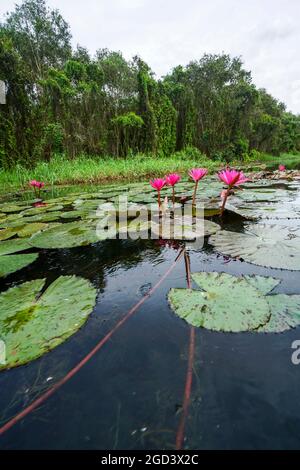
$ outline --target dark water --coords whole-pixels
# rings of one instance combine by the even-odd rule
[[[0,449],[173,449],[180,417],[186,375],[190,327],[173,313],[166,300],[170,287],[186,287],[184,262],[182,258],[171,273],[155,292],[80,371],[41,406],[0,437]],[[300,448],[300,403],[299,398],[300,366],[291,364],[292,342],[300,338],[300,328],[281,334],[260,334],[254,333],[226,334],[197,329],[192,395],[186,427],[184,446],[188,449],[291,449]],[[78,363],[110,330],[157,282],[176,258],[179,250],[158,245],[155,241],[110,240],[82,248],[43,251],[35,263],[1,281],[0,291],[28,280],[45,277],[49,283],[61,275],[75,274],[89,279],[99,291],[95,309],[83,328],[62,345],[29,365],[2,372],[0,376],[0,419],[2,424],[25,407]],[[282,282],[274,292],[279,293],[300,294],[300,272],[266,269],[243,262],[230,260],[215,254],[207,242],[204,248],[190,251],[191,271],[222,271],[234,274],[251,273],[280,278]],[[241,230],[241,222],[237,219],[225,228]]]

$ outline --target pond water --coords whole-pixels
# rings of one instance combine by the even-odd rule
[[[0,437],[0,449],[174,449],[181,419],[189,352],[191,326],[172,311],[167,298],[170,288],[187,288],[185,263],[182,256],[170,273],[157,288],[118,329],[85,366],[43,403]],[[293,340],[300,340],[300,328],[294,328],[279,334],[250,332],[228,333],[195,328],[195,347],[192,389],[185,427],[183,447],[187,449],[292,449],[300,447],[300,406],[299,397],[300,367],[291,362]],[[96,304],[85,324],[67,340],[48,353],[26,365],[0,371],[0,426],[18,413],[64,376],[153,288],[174,262],[185,242],[170,246],[158,240],[105,240],[75,248],[39,249],[37,259],[27,266],[0,279],[0,293],[28,281],[45,278],[48,286],[60,276],[75,275],[89,280],[97,290]],[[225,272],[233,275],[252,274],[277,278],[281,281],[272,293],[300,294],[300,270],[279,269],[261,266],[217,252],[206,236],[203,248],[188,244],[192,272]],[[283,189],[278,206],[287,208],[288,212],[295,211],[299,200],[300,188],[297,183],[262,183],[256,187],[275,191],[271,204],[275,204],[277,192]],[[222,230],[244,233],[249,225],[258,223],[227,213]],[[46,195],[46,201],[69,196],[79,192],[89,194],[92,188],[56,189]],[[298,228],[299,218],[267,218],[262,222]],[[27,194],[13,201],[31,203],[32,195]],[[92,187],[93,193],[114,191],[102,187]],[[264,201],[260,190],[259,210],[271,201]],[[272,256],[277,256],[275,244]],[[219,223],[217,216],[210,220]]]

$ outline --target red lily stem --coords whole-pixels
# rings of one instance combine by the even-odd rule
[[[186,422],[188,416],[188,412],[190,401],[192,387],[193,371],[194,360],[195,352],[195,329],[193,326],[190,328],[189,347],[188,363],[183,402],[183,408],[177,432],[176,439],[176,450],[181,450],[183,445]],[[186,271],[187,283],[188,289],[191,289],[191,282],[190,259],[188,253],[184,249],[184,255]]]
[[[175,204],[175,188],[173,185],[172,190],[172,201],[174,207]]]
[[[228,187],[228,188],[225,195],[223,199],[223,201],[220,211],[220,218],[223,214],[225,209],[225,207],[227,200],[228,197],[231,189],[231,187]]]
[[[20,412],[3,425],[0,429],[0,436],[2,435],[17,423],[23,419],[43,403],[67,382],[103,347],[114,334],[138,309],[159,287],[173,270],[182,256],[184,251],[182,248],[175,260],[159,280],[127,313],[96,345],[82,360],[61,379]]]
[[[196,194],[199,181],[196,181],[195,184],[194,192],[193,194],[192,205],[195,205]]]
[[[160,192],[158,189],[158,201],[159,211],[161,208],[161,199]]]
[[[191,289],[191,279],[190,262],[190,258],[185,248],[184,253],[185,266],[186,272],[186,276],[188,289]]]
[[[188,415],[188,412],[190,401],[192,386],[193,373],[193,369],[195,350],[195,327],[190,328],[189,346],[188,363],[183,401],[183,408],[181,417],[176,437],[176,450],[181,450],[183,446],[185,428],[186,424],[186,420]]]

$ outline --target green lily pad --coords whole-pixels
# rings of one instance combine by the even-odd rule
[[[18,252],[31,248],[31,247],[28,242],[28,239],[21,239],[15,238],[17,239],[13,239],[0,242],[0,256]]]
[[[172,308],[178,316],[182,318],[192,325],[198,327],[203,327],[214,331],[233,332],[237,332],[253,330],[265,324],[269,319],[271,315],[270,307],[263,294],[245,279],[241,277],[237,277],[224,273],[218,273],[214,272],[210,273],[193,273],[192,278],[203,290],[199,291],[188,289],[171,289],[168,296],[169,301]]]
[[[38,254],[35,253],[31,254],[26,254],[10,255],[0,256],[0,277],[4,277],[21,269],[32,263],[38,258]],[[1,330],[0,335],[1,337]],[[1,311],[0,314],[1,316]]]
[[[269,203],[261,203],[257,204],[249,203],[247,205],[241,204],[231,203],[226,205],[226,209],[231,211],[245,218],[250,220],[261,219],[300,219],[300,207],[295,205],[291,202],[283,202]]]
[[[30,245],[39,248],[49,249],[68,248],[87,245],[98,242],[101,238],[97,235],[95,226],[80,222],[72,222],[58,225],[38,233],[32,236],[29,241]]]
[[[22,212],[22,216],[26,216],[25,217],[29,216],[33,216],[41,214],[46,212],[47,210],[47,206],[45,205],[46,206],[41,206],[33,207],[29,208]]]
[[[6,240],[16,235],[16,230],[15,230],[12,228],[5,228],[7,229],[0,230],[0,241]]]
[[[50,222],[59,220],[61,216],[61,212],[55,211],[57,212],[47,212],[32,216],[22,218],[22,221],[25,221],[26,223],[31,222]]]
[[[81,210],[77,209],[79,210],[72,210],[64,212],[61,213],[61,218],[64,219],[69,219],[84,218],[88,213],[88,211]]]
[[[271,309],[272,314],[270,320],[265,325],[261,326],[258,330],[259,332],[270,333],[280,333],[300,325],[300,295],[291,295],[279,294],[277,295],[271,295],[266,297]]]
[[[20,229],[17,232],[18,236],[22,238],[25,237],[29,237],[35,233],[47,228],[48,226],[48,224],[44,223],[40,223],[36,222],[38,223],[30,223],[25,225]]]
[[[261,333],[279,333],[300,325],[300,295],[273,294],[269,295],[280,282],[280,280],[270,277],[257,276],[253,275],[236,277],[225,273],[196,273],[192,276],[194,280],[203,290],[199,291],[188,289],[171,289],[168,296],[170,304],[176,314],[194,326],[202,327],[216,331],[231,332],[251,331]],[[251,320],[248,315],[252,316]]]
[[[281,281],[272,277],[267,277],[255,275],[245,275],[244,277],[247,281],[250,284],[257,289],[263,294],[266,295],[272,291],[276,286],[280,284]]]
[[[0,326],[1,338],[6,344],[6,364],[0,365],[1,369],[9,368],[25,364],[41,356],[45,353],[53,349],[72,335],[85,323],[95,304],[96,290],[87,280],[74,276],[62,276],[57,279],[42,293],[45,283],[45,279],[39,279],[21,284],[20,286],[14,287],[0,294]]]
[[[15,203],[5,203],[0,206],[1,211],[5,213],[16,213],[24,210],[28,208],[28,206],[23,204],[24,205],[19,205]]]
[[[261,266],[292,270],[300,270],[300,227],[290,227],[282,225],[266,224],[253,224],[248,226],[245,233],[241,233],[222,230],[211,236],[210,242],[218,252],[235,257],[240,258],[248,262]]]

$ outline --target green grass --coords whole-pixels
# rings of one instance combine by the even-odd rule
[[[11,170],[0,170],[0,193],[22,190],[28,188],[28,182],[32,179],[44,181],[47,186],[56,185],[91,183],[99,183],[120,182],[146,180],[150,178],[162,176],[169,172],[177,172],[186,173],[191,167],[207,167],[212,173],[221,167],[222,163],[209,160],[202,156],[196,158],[185,157],[182,153],[163,158],[143,155],[139,155],[125,159],[107,158],[102,159],[83,156],[72,160],[68,160],[62,156],[57,156],[49,162],[40,162],[32,170],[19,165]],[[300,166],[300,155],[283,154],[276,157],[269,155],[260,155],[260,162],[247,161],[242,164],[248,171],[258,168],[262,163],[269,167],[277,167],[280,162],[290,168]],[[233,162],[231,166],[241,166],[241,162]]]
[[[28,187],[28,182],[32,179],[36,179],[40,181],[44,181],[47,186],[56,185],[88,183],[101,183],[135,181],[148,179],[154,177],[161,177],[170,172],[186,172],[191,168],[195,166],[205,166],[212,170],[221,165],[210,161],[204,161],[197,159],[184,159],[173,156],[166,158],[139,156],[123,159],[107,158],[103,159],[87,157],[81,157],[74,160],[67,160],[62,157],[57,156],[47,163],[43,162],[38,163],[33,169],[30,169],[19,166],[11,170],[0,170],[0,192],[24,189]]]
[[[284,164],[288,169],[300,168],[300,154],[292,154],[284,153],[279,156],[276,156],[268,154],[261,154],[260,159],[260,163],[266,164],[267,166],[276,167],[280,164]]]

